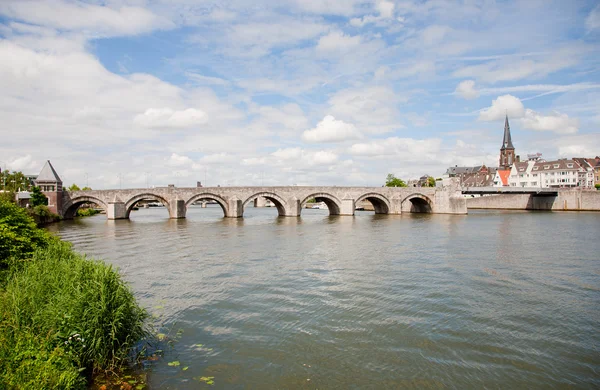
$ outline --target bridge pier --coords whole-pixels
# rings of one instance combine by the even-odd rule
[[[107,219],[112,220],[121,219],[125,219],[127,218],[127,214],[124,202],[108,202],[108,206],[106,211],[107,215]]]
[[[243,204],[241,200],[236,197],[233,198],[229,200],[229,205],[228,209],[229,213],[225,216],[227,217],[232,218],[239,218],[243,216]]]
[[[254,200],[254,207],[266,207],[267,203],[267,199],[263,197],[260,196],[255,199]]]
[[[171,219],[178,219],[185,218],[186,214],[186,208],[185,201],[180,199],[172,200],[169,204],[169,215]]]
[[[390,199],[390,208],[387,214],[400,215],[402,214],[402,199]]]
[[[286,217],[297,217],[301,215],[301,209],[300,200],[295,197],[292,198],[287,201],[288,208],[287,206],[286,211]]]
[[[340,214],[340,215],[345,216],[353,216],[355,213],[355,200],[353,199],[342,199],[341,203]]]

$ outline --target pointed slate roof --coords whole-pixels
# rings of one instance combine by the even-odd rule
[[[515,149],[512,143],[510,131],[510,128],[507,115],[506,116],[505,120],[504,133],[503,143],[501,149],[501,150],[510,149]]]
[[[47,160],[46,164],[45,164],[40,173],[36,178],[36,182],[57,182],[62,183],[62,181],[56,172],[49,160]]]

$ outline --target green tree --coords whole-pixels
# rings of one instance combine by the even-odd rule
[[[21,172],[11,172],[8,170],[2,172],[0,176],[0,185],[2,185],[2,189],[5,191],[14,193],[18,191],[27,191],[31,188],[31,184],[28,178]]]
[[[402,179],[398,178],[393,174],[389,173],[387,176],[385,186],[388,187],[407,187],[407,185]]]
[[[430,187],[435,187],[436,185],[436,181],[433,177],[429,176],[427,180],[427,186]]]
[[[600,191],[600,182],[599,184],[595,184],[595,188]]]
[[[82,189],[82,191],[87,191],[92,190],[92,188],[88,186],[84,186]]]
[[[48,200],[46,196],[42,193],[39,187],[35,186],[32,191],[31,196],[31,204],[33,207],[42,205],[46,205],[48,204]]]
[[[68,191],[79,191],[81,190],[79,186],[75,184],[72,184],[69,188],[68,186]]]

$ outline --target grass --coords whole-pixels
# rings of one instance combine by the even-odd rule
[[[129,287],[112,267],[100,261],[94,261],[74,252],[69,244],[48,235],[39,235],[35,230],[33,221],[26,222],[18,209],[3,210],[4,205],[0,204],[0,238],[5,239],[4,253],[11,258],[0,258],[0,264],[4,265],[2,285],[0,289],[0,389],[72,389],[85,388],[92,373],[116,371],[128,361],[128,355],[132,347],[145,336],[144,322],[147,316],[146,311],[139,307]],[[20,229],[14,229],[8,222],[20,221]],[[5,218],[15,211],[19,218]]]

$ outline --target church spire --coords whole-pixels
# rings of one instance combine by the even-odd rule
[[[515,150],[514,149],[511,138],[509,120],[508,122],[508,117],[506,114],[505,120],[504,133],[503,144],[500,150],[511,149]]]

